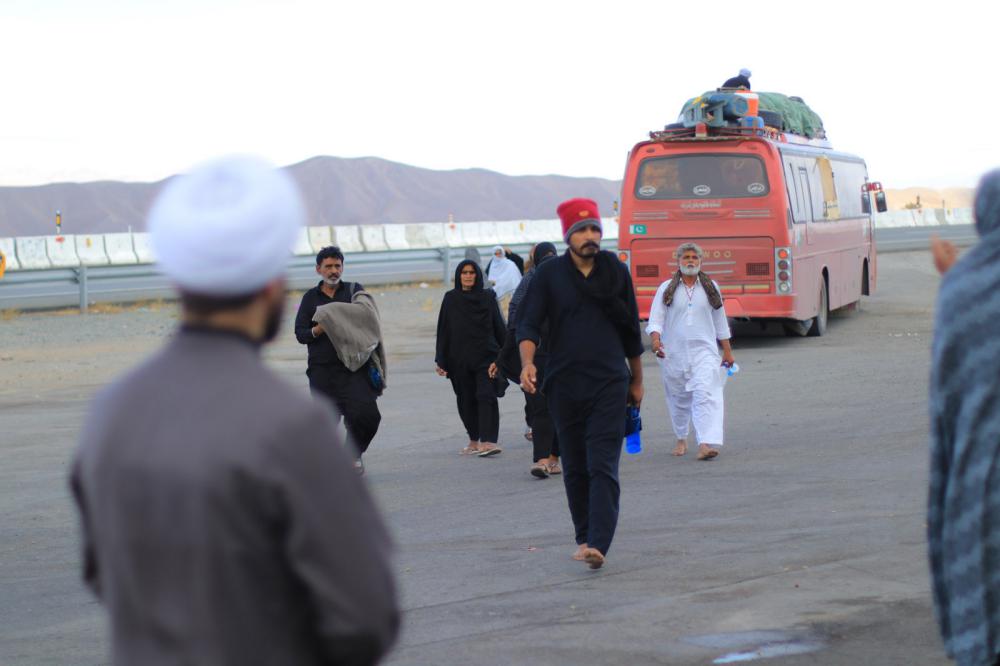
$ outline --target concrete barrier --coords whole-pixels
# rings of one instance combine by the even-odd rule
[[[561,225],[560,220],[529,220],[525,222],[526,242],[535,243],[546,241],[557,243],[562,240]]]
[[[337,225],[332,227],[335,244],[344,252],[364,252],[366,249],[362,241],[361,232],[358,225]]]
[[[387,247],[391,250],[404,250],[413,249],[409,244],[406,232],[406,225],[400,224],[386,224],[382,226],[384,241]]]
[[[439,223],[427,223],[425,224],[411,224],[405,225],[405,231],[408,244],[413,249],[429,249],[449,247],[446,232],[446,225]]]
[[[75,236],[76,253],[82,265],[93,266],[106,265],[110,263],[106,253],[104,239],[103,235],[79,235]]]
[[[307,230],[310,246],[313,254],[317,253],[325,247],[335,245],[333,233],[330,226],[309,226]]]
[[[307,227],[303,227],[299,230],[293,250],[293,254],[299,256],[306,256],[313,255],[314,253],[311,246]]]
[[[952,224],[974,224],[974,216],[971,208],[952,209]]]
[[[460,224],[463,241],[465,246],[475,246],[479,247],[494,246],[500,244],[495,222],[486,222],[466,222]]]
[[[602,227],[603,229],[602,238],[606,240],[615,241],[619,238],[619,220],[613,217],[602,219]]]
[[[26,270],[51,268],[51,266],[46,249],[46,237],[42,236],[34,237],[19,237],[15,239],[16,252],[21,268]]]
[[[384,234],[382,225],[360,225],[360,230],[362,242],[365,251],[385,251],[389,249]]]
[[[4,254],[5,268],[6,271],[15,271],[20,269],[20,264],[17,259],[16,253],[15,242],[15,238],[0,238],[0,253]]]
[[[464,241],[462,231],[461,224],[453,222],[444,224],[445,241],[447,246],[456,248],[461,247],[466,247],[467,245]]]
[[[526,225],[525,221],[503,221],[495,223],[497,235],[499,243],[506,246],[509,245],[521,244],[529,242],[526,237]]]
[[[150,264],[155,263],[156,259],[153,250],[148,233],[133,233],[132,238],[134,251],[139,263],[144,264]]]
[[[56,268],[71,267],[75,267],[80,265],[80,260],[76,253],[74,236],[70,235],[61,235],[57,236],[45,236],[46,251],[51,266]]]
[[[104,235],[105,251],[112,265],[122,265],[137,264],[139,261],[134,249],[131,233],[109,233]]]

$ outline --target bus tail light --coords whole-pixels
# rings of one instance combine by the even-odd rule
[[[790,294],[792,291],[792,263],[791,248],[787,247],[780,247],[775,249],[775,264],[776,286],[777,293],[782,294]]]
[[[630,250],[624,250],[620,249],[617,255],[619,260],[628,267],[630,268]]]

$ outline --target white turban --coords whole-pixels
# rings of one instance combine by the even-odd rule
[[[740,70],[740,75],[747,78],[751,77],[751,70],[747,69],[748,68],[744,68]]]
[[[161,270],[182,290],[210,296],[235,296],[253,293],[284,273],[296,238],[305,218],[304,207],[297,188],[292,178],[262,159],[250,157],[227,157],[208,162],[169,182],[155,200],[149,215],[149,229],[152,246]]]

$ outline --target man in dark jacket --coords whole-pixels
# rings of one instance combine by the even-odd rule
[[[367,492],[339,443],[331,414],[278,378],[262,361],[259,348],[277,334],[285,298],[284,270],[304,214],[294,183],[285,173],[255,159],[239,158],[214,162],[168,182],[150,212],[150,233],[160,268],[181,291],[182,327],[164,349],[101,393],[87,418],[71,474],[72,491],[81,517],[84,580],[107,608],[111,622],[111,663],[124,665],[229,664],[307,665],[374,664],[386,653],[397,635],[399,622],[387,532]]]
[[[739,75],[726,80],[721,87],[724,88],[741,88],[749,90],[751,89],[751,85],[749,79],[751,75],[751,70],[744,68],[740,70]]]
[[[522,361],[521,387],[530,394],[540,389],[547,395],[550,413],[555,424],[563,463],[564,480],[578,548],[573,558],[587,562],[594,569],[603,565],[617,525],[620,490],[618,471],[627,404],[640,405],[643,395],[641,356],[643,350],[638,318],[638,310],[628,269],[612,253],[600,250],[602,227],[596,203],[589,199],[570,199],[557,208],[569,251],[537,267],[524,302],[518,309],[517,337]],[[534,361],[543,325],[546,321],[548,354],[543,385],[538,386],[538,373]]]
[[[343,417],[349,443],[354,446],[357,456],[355,464],[358,471],[363,471],[361,456],[366,452],[380,425],[381,415],[377,405],[378,392],[372,384],[367,364],[352,372],[345,366],[331,340],[314,318],[317,307],[334,302],[351,303],[354,294],[363,289],[361,284],[341,280],[344,269],[344,255],[337,246],[327,246],[316,255],[316,272],[322,278],[318,285],[303,295],[295,320],[295,334],[298,341],[308,346],[307,376],[312,391],[331,400]]]

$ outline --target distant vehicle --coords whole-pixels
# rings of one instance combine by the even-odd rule
[[[706,251],[702,267],[719,285],[726,302],[727,316],[740,320],[775,320],[783,323],[788,334],[824,335],[829,311],[856,304],[876,289],[877,266],[872,217],[872,196],[879,213],[887,209],[881,184],[869,181],[866,164],[861,157],[833,150],[820,126],[809,138],[781,128],[781,115],[771,110],[750,115],[745,94],[720,93],[703,100],[696,98],[685,106],[681,122],[650,134],[650,140],[635,145],[629,155],[624,176],[619,214],[619,258],[630,267],[642,318],[647,318],[655,289],[677,269],[673,254],[680,242],[695,241]]]

